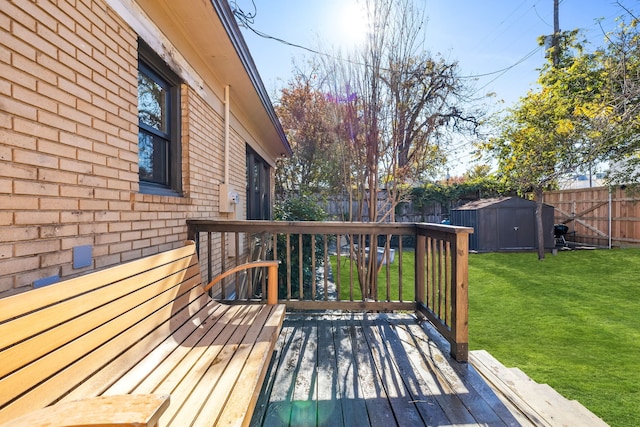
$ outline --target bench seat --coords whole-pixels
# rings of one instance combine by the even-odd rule
[[[0,300],[0,424],[56,403],[70,404],[87,398],[132,395],[170,396],[170,403],[160,417],[159,426],[248,425],[285,315],[284,305],[248,304],[226,304],[212,300],[201,283],[195,245],[189,244],[184,247]]]

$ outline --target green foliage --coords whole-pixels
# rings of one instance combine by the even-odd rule
[[[292,196],[283,200],[276,201],[274,207],[274,219],[278,221],[326,221],[327,215],[322,207],[325,203],[320,203],[320,201],[310,196],[304,195],[299,197]]]
[[[279,290],[279,295],[287,297],[289,284],[291,288],[291,298],[300,298],[300,277],[299,272],[302,268],[303,297],[309,298],[312,279],[315,272],[312,267],[314,252],[317,267],[323,258],[325,237],[321,235],[314,236],[310,235],[302,235],[302,240],[298,234],[291,234],[288,243],[285,235],[278,235],[278,251],[277,256],[281,263],[278,270]],[[274,219],[280,221],[324,221],[327,216],[320,203],[312,197],[306,196],[292,197],[276,203],[274,207]],[[289,267],[291,272],[290,278],[288,276]]]
[[[586,51],[584,42],[579,40],[580,34],[577,30],[561,33],[558,64],[547,63],[541,70],[538,82],[540,88],[530,92],[495,125],[500,135],[482,145],[484,149],[498,160],[501,178],[523,192],[536,188],[543,189],[553,184],[562,175],[586,170],[590,165],[608,161],[613,166],[608,175],[609,182],[634,186],[640,179],[640,67],[640,30],[636,16],[629,9],[624,9],[626,14],[619,18],[619,28],[605,35],[603,46],[591,52]]]
[[[534,190],[540,191],[554,185],[561,176],[585,167],[595,161],[601,155],[600,132],[593,124],[595,118],[606,119],[606,109],[602,102],[603,76],[600,72],[596,55],[583,53],[582,43],[578,41],[578,33],[574,31],[563,33],[560,59],[557,65],[548,64],[541,71],[539,82],[540,88],[531,91],[517,103],[498,124],[499,135],[482,145],[486,152],[496,158],[501,179],[522,194]]]
[[[435,201],[441,204],[447,209],[457,205],[457,202],[463,199],[473,199],[493,197],[509,194],[510,190],[504,183],[492,176],[485,176],[462,181],[451,184],[439,183],[429,183],[419,187],[414,187],[411,191],[411,198],[414,204],[418,208],[426,207],[427,203]]]
[[[636,187],[640,180],[640,29],[638,25],[638,19],[632,12],[627,10],[628,14],[619,19],[619,26],[617,30],[607,34],[605,47],[598,53],[602,71],[606,83],[603,89],[603,103],[608,106],[608,121],[594,121],[594,125],[601,133],[601,139],[605,142],[604,153],[607,159],[616,165],[610,172],[608,178],[613,184],[625,184]]]
[[[562,33],[558,61],[543,67],[538,82],[541,88],[529,91],[498,125],[499,133],[482,147],[498,161],[498,169],[502,180],[521,194],[532,192],[538,205],[536,212],[538,251],[538,259],[544,259],[542,223],[542,197],[545,190],[553,188],[560,178],[570,173],[585,169],[601,157],[605,147],[599,126],[593,125],[600,120],[608,124],[612,120],[608,115],[609,109],[603,101],[602,93],[605,82],[598,66],[597,55],[583,53],[583,44],[577,40],[578,31]]]

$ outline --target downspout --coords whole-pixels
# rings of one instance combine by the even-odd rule
[[[231,117],[230,114],[230,86],[226,84],[224,91],[224,118],[223,116],[224,126],[223,142],[224,148],[224,166],[222,182],[219,186],[219,212],[224,213],[231,213],[235,212],[238,216],[240,211],[237,207],[239,200],[239,195],[233,188],[230,183],[230,124]]]
[[[230,140],[230,99],[229,92],[231,87],[227,84],[224,90],[224,179],[223,184],[229,184],[229,162]]]
[[[224,132],[223,136],[224,152],[224,161],[223,182],[219,187],[219,212],[227,214],[230,218],[240,219],[241,213],[239,206],[239,194],[234,190],[230,184],[230,128],[230,85],[227,84],[224,89]],[[232,233],[226,233],[227,247],[227,256],[233,256],[237,251],[236,239]],[[240,248],[245,247],[241,236],[240,236]]]

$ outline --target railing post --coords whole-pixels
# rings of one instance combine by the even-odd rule
[[[273,264],[268,266],[267,300],[267,305],[276,305],[278,301],[278,264]]]
[[[195,242],[197,237],[197,232],[195,226],[192,225],[187,222],[187,240],[191,240]]]
[[[457,361],[466,362],[468,359],[468,240],[469,238],[467,233],[457,233],[452,246],[452,281],[451,308],[452,312],[451,327],[452,337],[450,353]]]
[[[200,241],[199,237],[200,233],[198,232],[197,227],[191,224],[187,223],[187,239],[195,242],[197,255],[200,257]]]
[[[422,235],[417,235],[416,241],[415,260],[415,301],[417,305],[424,304],[425,300],[425,254],[426,236]],[[419,232],[416,228],[416,234]]]

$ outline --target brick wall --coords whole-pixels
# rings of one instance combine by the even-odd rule
[[[137,122],[137,35],[102,1],[1,1],[0,13],[0,297],[30,289],[36,280],[58,276],[63,279],[181,245],[186,236],[185,218],[217,218],[217,185],[222,181],[223,145],[223,122],[222,115],[184,84],[182,90],[183,116],[183,178],[184,198],[146,195],[138,193]],[[234,133],[232,183],[244,194],[244,141]],[[73,269],[73,248],[87,245],[92,249],[90,266]]]

